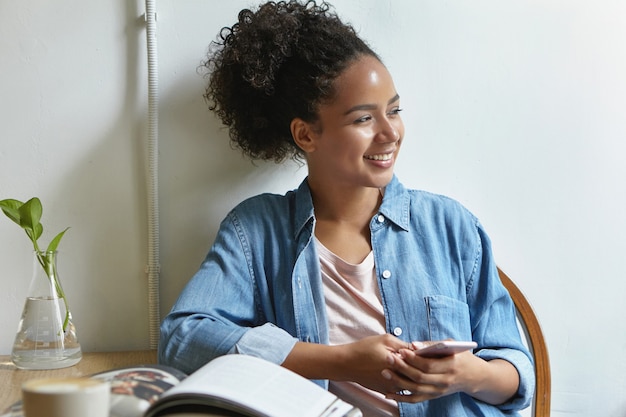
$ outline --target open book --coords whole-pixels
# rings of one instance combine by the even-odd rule
[[[359,417],[363,414],[356,408],[310,381],[282,367],[258,358],[244,355],[227,355],[215,359],[187,377],[174,369],[156,365],[120,369],[97,374],[92,377],[108,380],[111,384],[111,402],[110,417],[296,417]],[[7,409],[0,417],[23,417],[20,402]]]

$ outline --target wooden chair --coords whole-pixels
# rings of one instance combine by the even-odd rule
[[[531,306],[525,296],[513,281],[498,267],[498,272],[501,280],[509,292],[517,310],[517,316],[522,329],[525,334],[528,346],[534,358],[536,379],[536,387],[532,407],[532,416],[537,417],[550,417],[551,375],[549,359],[547,348],[541,328],[537,318]]]

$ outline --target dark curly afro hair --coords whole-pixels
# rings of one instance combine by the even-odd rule
[[[366,43],[360,39],[353,27],[342,22],[327,3],[318,4],[314,1],[302,2],[292,0],[264,3],[255,11],[247,9],[241,11],[236,24],[222,29],[217,40],[211,44],[208,57],[203,66],[210,78],[205,94],[210,107],[228,128],[232,144],[252,159],[282,161],[286,159],[303,160],[303,155],[291,137],[290,122],[297,117],[312,123],[317,121],[317,109],[320,104],[333,98],[333,82],[351,62],[364,55],[378,57]]]

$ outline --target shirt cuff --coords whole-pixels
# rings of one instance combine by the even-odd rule
[[[535,379],[534,366],[532,360],[524,352],[513,349],[504,348],[502,349],[484,349],[477,352],[476,355],[487,361],[495,359],[500,359],[508,361],[517,369],[519,376],[519,385],[517,393],[507,402],[497,407],[503,410],[520,410],[529,406],[533,398],[535,389]]]
[[[244,354],[261,358],[279,365],[282,364],[299,339],[292,336],[284,330],[271,323],[267,323],[261,326],[252,328],[246,331],[236,344],[232,347],[228,353]]]

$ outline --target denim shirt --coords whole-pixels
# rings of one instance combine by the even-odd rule
[[[422,191],[406,189],[395,176],[386,188],[380,210],[370,221],[371,238],[376,270],[388,332],[407,342],[444,339],[473,340],[479,343],[475,355],[487,360],[501,358],[513,364],[520,374],[519,392],[507,403],[497,406],[487,405],[461,392],[418,404],[399,403],[401,416],[511,416],[530,403],[534,389],[534,373],[532,360],[519,335],[513,302],[499,280],[489,240],[477,219],[455,200]],[[191,373],[213,358],[226,354],[237,353],[257,356],[278,364],[283,362],[297,341],[328,344],[328,328],[318,253],[313,238],[315,219],[310,191],[306,179],[298,188],[283,195],[265,194],[245,200],[230,212],[222,222],[215,241],[199,270],[186,286],[162,324],[158,361]],[[314,381],[326,388],[328,381]]]

